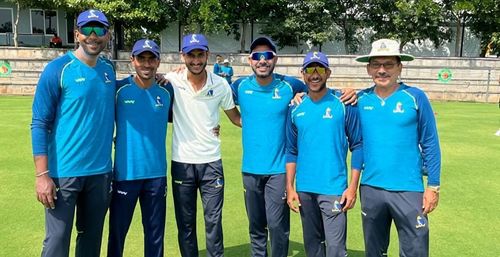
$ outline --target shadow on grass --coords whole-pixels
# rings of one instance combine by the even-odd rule
[[[251,256],[250,244],[244,244],[240,245],[227,247],[224,250],[224,257],[242,257]],[[289,249],[288,256],[291,257],[306,257],[304,248],[303,243],[299,243],[294,241],[290,241],[289,245]],[[364,257],[364,251],[354,250],[348,250],[348,257]],[[206,256],[206,250],[204,249],[199,251],[199,256]],[[268,251],[270,254],[270,250],[268,246]]]

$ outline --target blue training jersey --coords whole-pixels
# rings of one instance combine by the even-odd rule
[[[364,169],[362,173],[361,184],[382,188],[391,191],[407,191],[424,192],[423,179],[424,170],[428,171],[428,185],[439,185],[441,160],[440,148],[434,115],[429,101],[424,92],[417,88],[408,86],[401,82],[399,88],[391,95],[383,100],[375,92],[373,87],[364,90],[359,93],[358,103],[362,126],[364,145]]]
[[[97,61],[95,67],[91,67],[80,61],[72,51],[48,63],[42,74],[37,85],[32,110],[32,146],[34,155],[47,155],[50,174],[52,178],[86,176],[106,173],[111,171],[112,162],[111,155],[114,119],[115,71],[110,61],[101,57]]]
[[[273,80],[268,86],[260,86],[257,81],[255,75],[241,78],[236,81],[231,85],[235,102],[239,104],[240,108],[242,123],[242,142],[243,148],[242,171],[248,173],[263,175],[278,174],[285,173],[285,133],[286,117],[289,105],[291,100],[297,92],[304,92],[308,89],[301,81],[291,77],[277,74],[273,74]]]
[[[134,81],[132,76],[117,82],[116,103],[116,141],[114,175],[114,179],[118,181],[155,178],[166,176],[167,169],[166,156],[166,140],[167,126],[170,112],[173,101],[173,89],[170,83],[165,86],[154,84],[150,87],[146,89],[140,88]]]
[[[351,167],[360,171],[363,163],[363,146],[359,116],[357,107],[349,105],[345,106],[340,99],[341,92],[328,89],[327,93],[319,100],[315,102],[309,96],[305,96],[301,105],[290,107],[287,123],[286,132],[287,143],[286,150],[287,163],[296,163],[296,191],[328,195],[341,195],[347,187],[348,181],[346,160],[348,147],[352,153]]]

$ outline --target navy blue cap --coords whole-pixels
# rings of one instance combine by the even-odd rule
[[[321,52],[314,51],[312,52],[307,53],[304,59],[302,67],[304,68],[306,67],[312,63],[318,63],[324,67],[329,68],[329,64],[328,59],[325,54],[324,54]]]
[[[192,51],[192,50],[199,49],[204,51],[208,51],[209,50],[208,46],[208,42],[203,34],[189,34],[183,37],[182,48],[182,52],[184,53],[188,53]]]
[[[256,38],[251,44],[250,48],[250,52],[254,52],[252,51],[259,45],[267,45],[274,53],[278,52],[276,50],[276,46],[272,40],[268,37],[264,36],[263,36]]]
[[[98,22],[107,27],[109,27],[109,23],[106,17],[101,11],[93,9],[90,9],[79,14],[78,18],[77,19],[77,27],[81,27],[88,23],[93,22],[93,21]]]
[[[146,39],[139,39],[134,45],[132,51],[132,56],[137,56],[144,52],[148,51],[152,53],[158,58],[160,58],[160,49],[158,45],[152,40]]]

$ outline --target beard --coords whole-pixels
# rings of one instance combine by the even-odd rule
[[[103,42],[95,41],[85,40],[79,43],[85,53],[86,54],[90,56],[97,56],[103,51],[106,46],[107,45]]]
[[[273,71],[274,71],[275,65],[273,64],[267,65],[269,64],[264,64],[266,65],[261,65],[251,66],[254,73],[257,77],[262,78],[266,78],[272,75]],[[263,67],[263,66],[268,67],[268,70],[264,72],[259,71],[258,68]]]
[[[198,68],[194,68],[193,65],[189,64],[186,63],[186,66],[190,73],[194,74],[195,75],[199,75],[203,72],[204,72],[207,65],[207,63],[205,62],[201,64],[201,67],[199,71]]]

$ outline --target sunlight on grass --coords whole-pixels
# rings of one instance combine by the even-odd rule
[[[433,106],[436,114],[443,158],[442,171],[442,188],[440,203],[438,209],[430,215],[431,237],[431,256],[445,257],[468,256],[499,256],[500,250],[499,238],[500,188],[500,137],[493,134],[500,128],[500,109],[494,104],[434,102]],[[1,223],[0,229],[1,255],[10,257],[39,256],[44,235],[43,208],[36,200],[34,194],[34,175],[31,151],[30,130],[32,97],[12,97],[0,96],[0,202],[3,207],[0,211]],[[247,220],[244,206],[240,167],[241,155],[241,142],[240,129],[230,124],[223,114],[221,131],[223,158],[226,186],[223,218],[225,251],[227,257],[249,256],[250,252]],[[348,215],[348,242],[349,256],[359,257],[364,256],[359,203]],[[143,240],[139,209],[135,215],[126,243],[125,256],[143,256]],[[166,256],[179,256],[174,213],[169,181],[167,212]],[[304,257],[300,219],[299,215],[292,213],[289,256]],[[201,205],[198,205],[198,232],[200,256],[205,256],[204,226]],[[393,227],[389,256],[398,256],[397,236]],[[106,226],[103,239],[102,256],[106,256],[107,232]],[[168,138],[169,152],[171,131],[169,130]]]

